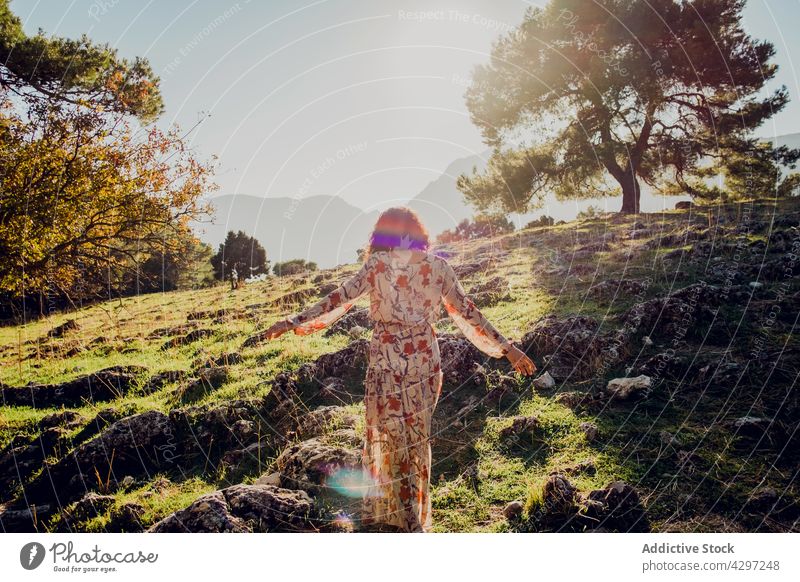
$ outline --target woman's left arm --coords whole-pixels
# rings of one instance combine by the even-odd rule
[[[277,337],[286,331],[293,330],[296,335],[306,335],[317,331],[326,328],[346,313],[353,305],[355,300],[369,291],[372,283],[372,256],[364,264],[358,272],[316,303],[299,313],[290,316],[272,326],[278,334],[273,337]]]

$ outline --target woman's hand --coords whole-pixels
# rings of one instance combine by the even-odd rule
[[[522,351],[517,348],[512,346],[506,356],[516,371],[526,375],[531,375],[535,373],[537,369],[533,361]]]
[[[275,339],[279,337],[285,333],[293,328],[292,324],[288,320],[284,319],[278,321],[265,331],[266,338],[270,340]]]

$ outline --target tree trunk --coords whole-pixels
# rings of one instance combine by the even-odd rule
[[[623,201],[620,213],[630,213],[637,214],[640,210],[640,186],[637,178],[635,172],[631,171],[625,173],[624,177],[620,182],[623,193]]]

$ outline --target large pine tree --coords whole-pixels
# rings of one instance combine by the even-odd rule
[[[765,96],[762,91],[776,73],[771,43],[753,39],[742,29],[743,0],[611,0],[588,2],[581,0],[552,0],[543,8],[529,8],[521,25],[495,42],[489,63],[477,67],[465,98],[473,120],[494,152],[485,174],[462,175],[457,182],[466,199],[482,210],[526,211],[549,190],[561,199],[622,194],[621,212],[638,213],[641,180],[663,192],[700,194],[697,177],[708,160],[724,162],[732,152],[756,151],[752,131],[784,107],[789,99],[785,86]],[[796,153],[783,148],[765,153],[779,164],[796,161]]]

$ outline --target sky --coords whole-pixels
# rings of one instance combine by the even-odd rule
[[[463,98],[473,66],[488,61],[493,39],[520,23],[527,6],[541,4],[508,0],[430,0],[424,1],[346,0],[181,0],[12,0],[11,6],[31,35],[41,28],[48,34],[75,38],[85,33],[96,42],[111,44],[124,57],[146,56],[160,80],[167,113],[157,122],[164,127],[175,124],[186,130],[203,120],[190,135],[191,144],[202,158],[218,155],[217,195],[238,193],[270,197],[303,197],[318,194],[335,195],[367,211],[413,197],[456,159],[486,151],[479,132],[471,122]],[[755,37],[773,41],[779,72],[770,89],[786,85],[793,99],[789,106],[758,131],[764,137],[800,132],[800,62],[800,38],[795,31],[800,18],[800,0],[749,0],[744,16],[745,29]]]

